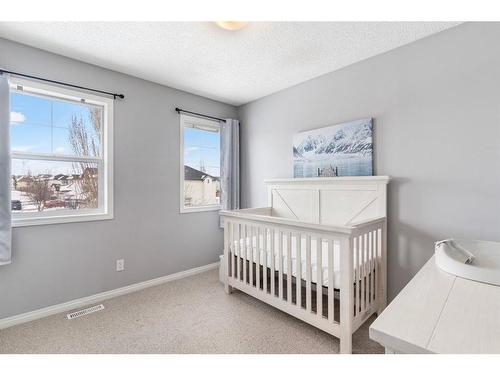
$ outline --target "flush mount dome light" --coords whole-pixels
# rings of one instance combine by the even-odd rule
[[[215,22],[218,26],[224,29],[233,31],[241,29],[249,22],[233,21],[218,21],[216,22]]]

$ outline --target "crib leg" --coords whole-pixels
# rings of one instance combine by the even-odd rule
[[[352,350],[352,331],[353,323],[354,301],[354,294],[353,265],[353,244],[351,239],[347,238],[340,241],[340,267],[341,271],[340,290],[340,354],[351,354]]]
[[[385,309],[387,304],[386,305],[386,301],[380,301],[379,304],[377,312],[377,316],[381,316],[380,315],[384,309]]]
[[[346,333],[343,335],[341,331],[340,344],[340,354],[351,354],[352,352],[352,334],[350,333]]]
[[[387,225],[388,224],[384,223],[381,232],[382,236],[381,243],[381,264],[380,269],[379,296],[380,299],[377,314],[378,316],[384,310],[387,305]]]
[[[383,286],[382,285],[378,291],[377,292],[378,294],[377,299],[378,297],[377,306],[377,316],[381,316],[380,315],[384,310],[387,306],[387,294],[383,288]]]
[[[226,220],[224,220],[224,254],[222,259],[221,270],[223,272],[224,278],[223,276],[224,281],[225,293],[230,295],[232,292],[232,288],[229,284],[229,279],[230,275],[231,265],[233,262],[232,255],[233,257],[233,252],[231,252],[229,244],[234,242],[232,238],[233,230],[233,226]]]
[[[224,284],[225,288],[225,292],[226,294],[230,294],[233,292],[233,288],[229,285],[229,271],[230,267],[231,266],[227,265],[227,269],[225,271],[225,280]]]

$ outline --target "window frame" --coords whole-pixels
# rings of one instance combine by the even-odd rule
[[[114,219],[113,208],[113,112],[114,100],[110,98],[72,89],[68,89],[57,85],[47,84],[32,80],[9,77],[10,92],[18,92],[58,100],[81,103],[83,99],[85,103],[103,107],[103,127],[101,143],[102,156],[98,158],[81,156],[59,155],[51,153],[35,153],[15,151],[10,152],[11,159],[18,159],[48,161],[77,162],[83,161],[96,163],[98,170],[98,208],[94,209],[63,210],[48,212],[12,212],[12,227],[19,227],[39,225],[56,224]],[[23,87],[19,91],[19,86]]]
[[[180,199],[180,214],[189,213],[213,211],[218,211],[222,208],[220,203],[218,204],[198,206],[185,206],[184,187],[184,173],[185,175],[184,166],[184,130],[187,124],[197,125],[205,127],[211,127],[218,130],[219,136],[220,138],[221,126],[221,121],[213,120],[197,116],[181,113],[180,116],[180,157],[180,189],[179,193]]]

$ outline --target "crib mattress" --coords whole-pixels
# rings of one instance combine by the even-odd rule
[[[242,257],[244,254],[247,260],[253,259],[254,264],[257,257],[257,250],[259,253],[259,264],[263,266],[264,262],[265,253],[267,253],[267,267],[271,269],[271,259],[272,255],[270,243],[271,241],[270,235],[267,236],[267,252],[264,252],[263,243],[263,236],[259,235],[259,249],[257,249],[257,236],[246,237],[246,254],[242,250]],[[333,281],[335,289],[340,289],[340,251],[338,243],[333,242]],[[328,269],[328,241],[322,241],[321,251],[322,285],[327,287],[329,278]],[[317,270],[318,264],[317,243],[316,239],[311,238],[311,281],[317,284]],[[292,275],[297,278],[297,237],[291,236],[291,261]],[[306,278],[306,237],[301,237],[301,276],[304,281]],[[282,259],[282,272],[287,276],[289,272],[288,267],[287,242],[287,238],[284,234],[283,238]],[[275,271],[279,271],[279,237],[275,235],[275,254],[274,265]],[[239,256],[244,243],[245,239],[241,239],[238,247],[238,241],[233,241],[232,251]],[[362,267],[369,275],[372,270],[370,267]],[[355,250],[354,259],[354,264],[358,264],[357,257],[357,253]],[[365,266],[369,265],[368,259],[362,259]],[[355,274],[356,266],[353,271]],[[374,268],[375,262],[372,262]]]

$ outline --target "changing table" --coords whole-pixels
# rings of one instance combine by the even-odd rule
[[[437,267],[433,256],[371,325],[369,331],[370,338],[378,342],[386,348],[386,353],[500,353],[500,287],[465,279],[446,273]]]

